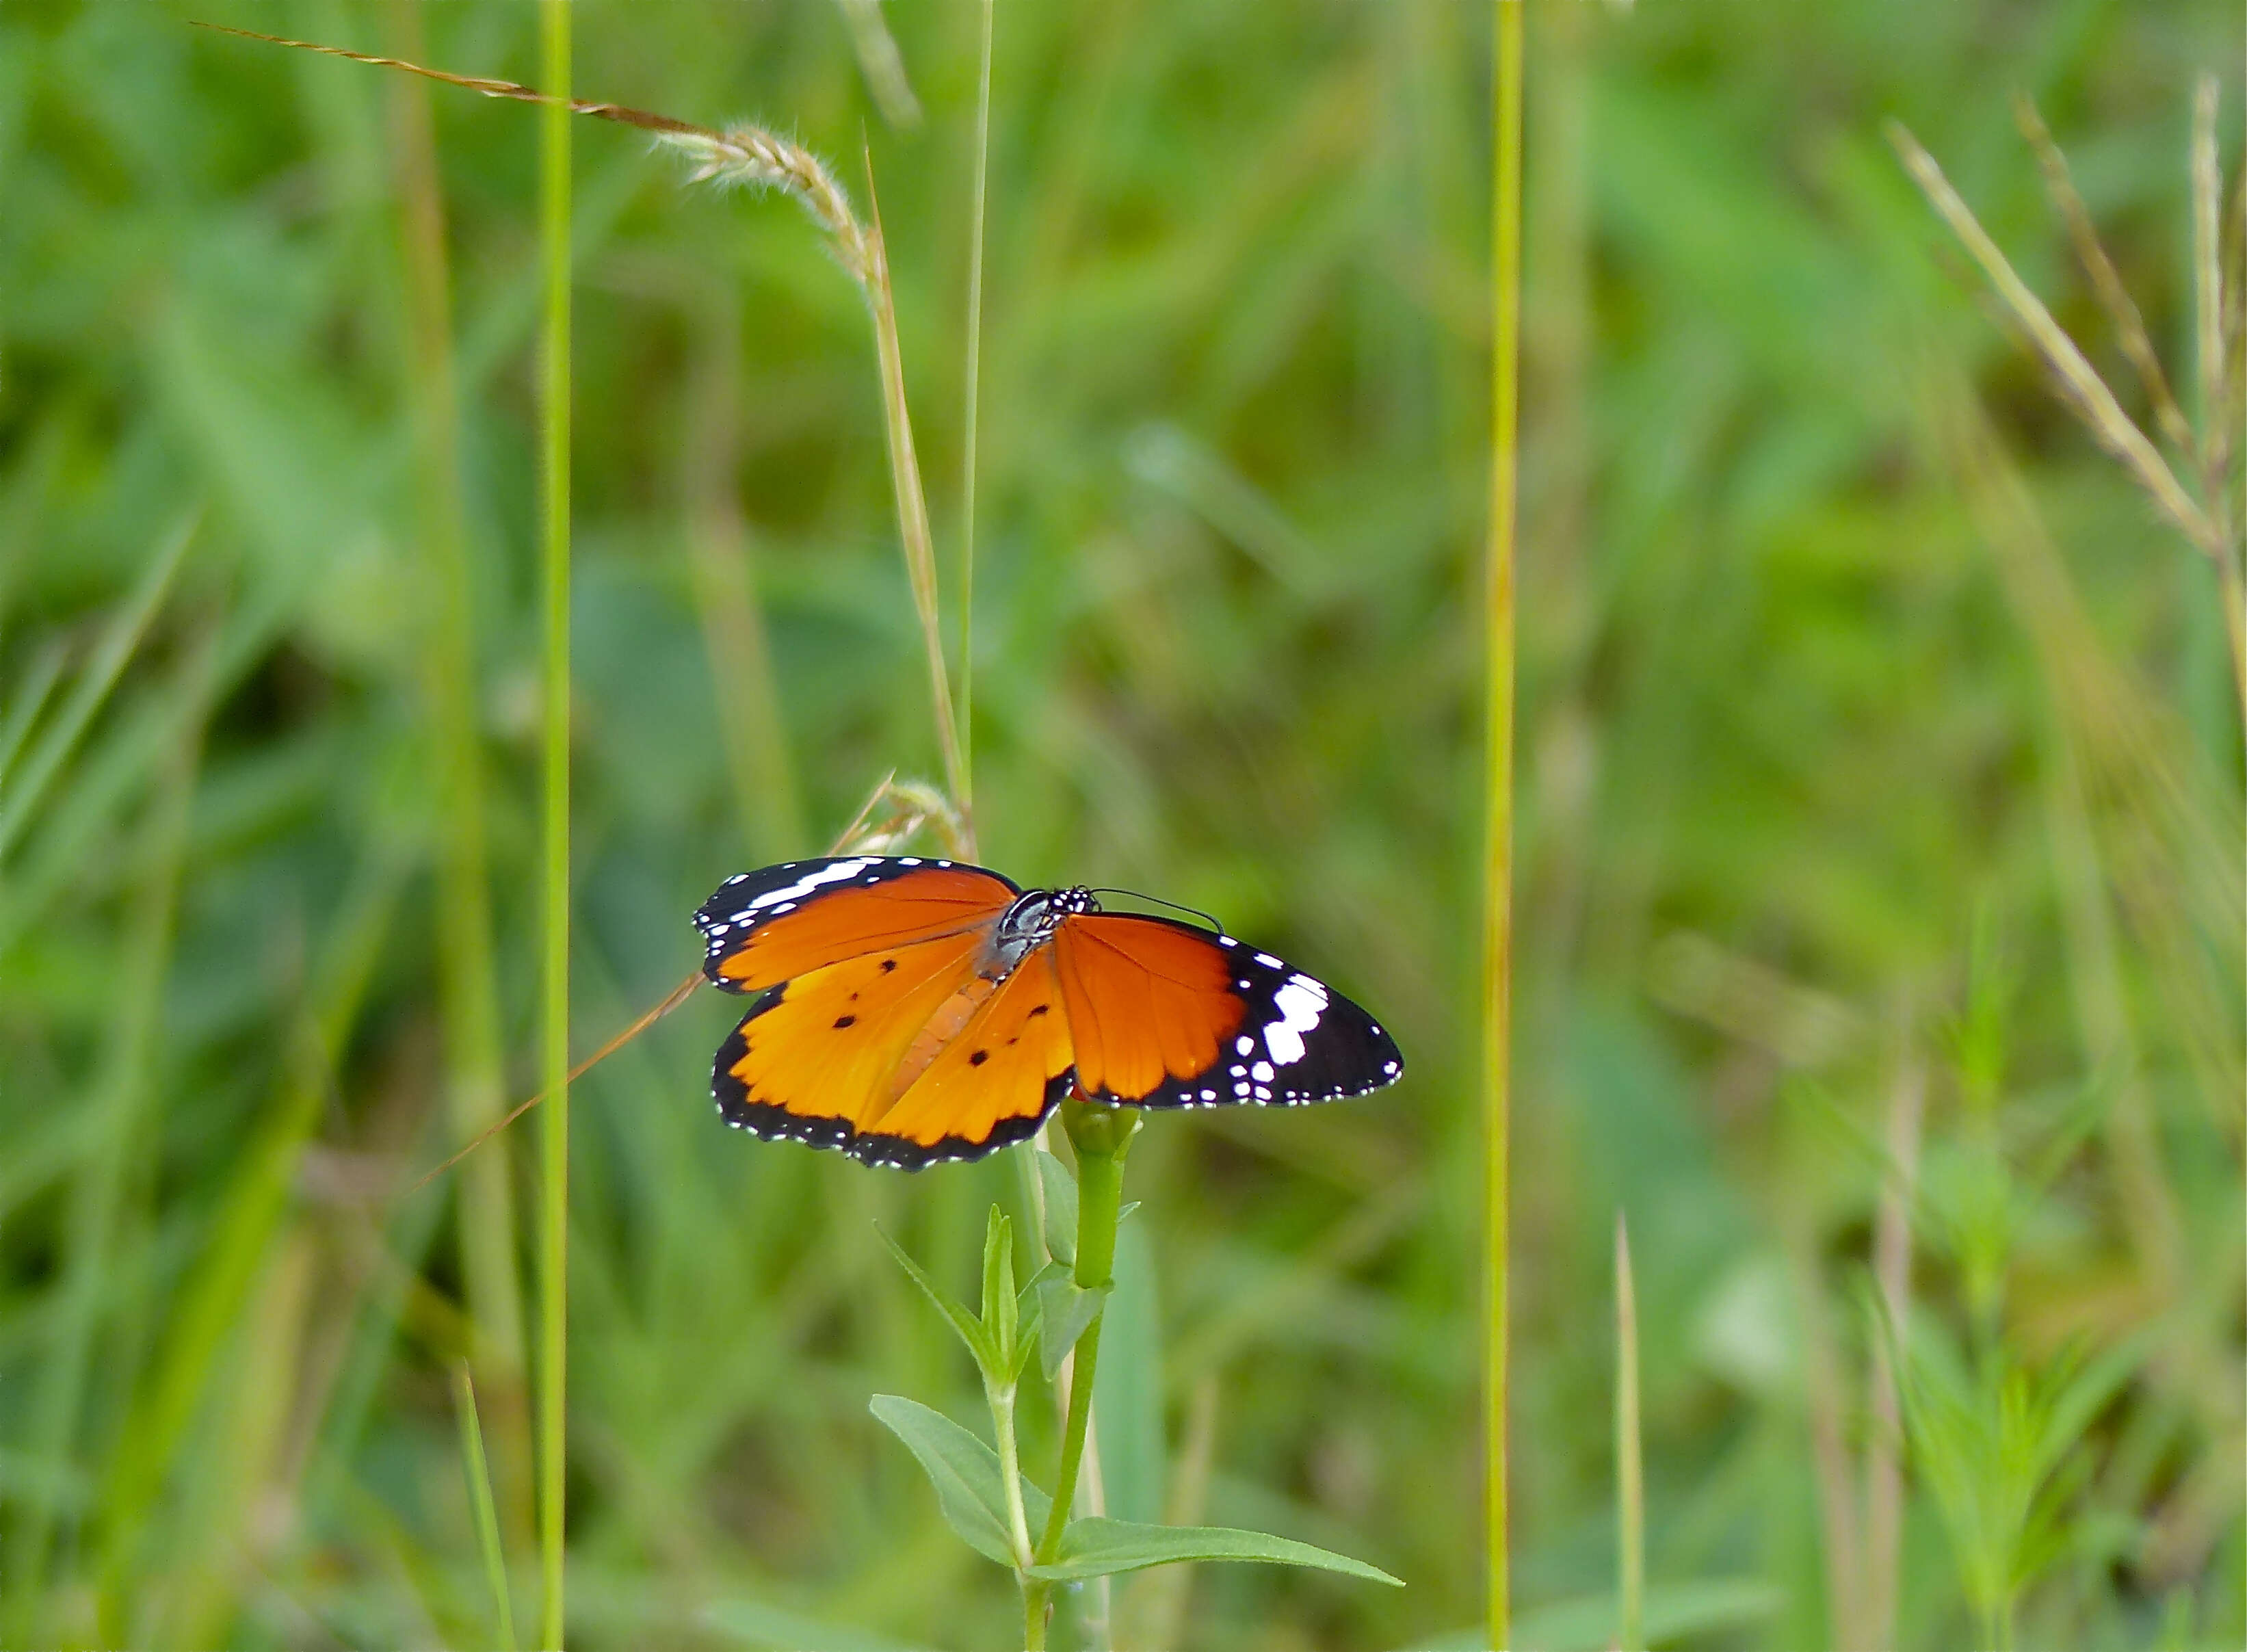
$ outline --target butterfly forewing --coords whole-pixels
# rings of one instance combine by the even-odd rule
[[[1364,1010],[1323,983],[1233,939],[1172,920],[1130,914],[1085,914],[1067,918],[1053,945],[1083,1093],[1097,1100],[1151,1107],[1233,1104],[1301,1104],[1363,1094],[1393,1082],[1402,1071],[1395,1041]]]
[[[992,925],[1020,890],[997,873],[947,861],[860,855],[795,862],[738,876],[720,887],[694,915],[706,942],[705,974],[728,992],[760,992],[830,964]]]

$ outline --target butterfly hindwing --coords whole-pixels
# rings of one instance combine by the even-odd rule
[[[1013,883],[994,872],[945,860],[856,855],[789,863],[729,878],[704,904],[693,918],[706,939],[705,974],[721,989],[739,993],[758,993],[829,965],[992,924],[1020,891]]]
[[[1393,1040],[1363,1008],[1319,980],[1233,939],[1170,919],[1129,914],[1085,914],[1067,918],[1053,945],[1082,1088],[1093,1099],[1138,1106],[1294,1105],[1363,1094],[1392,1082],[1401,1073],[1401,1058]]]
[[[895,1102],[867,1121],[868,1138],[887,1163],[920,1163],[932,1159],[973,1157],[1027,1137],[1069,1090],[1074,1081],[1072,1043],[1050,952],[1043,948],[1031,952],[908,1083]]]
[[[873,1114],[889,1105],[892,1077],[932,1016],[971,979],[984,943],[980,932],[966,932],[829,964],[766,991],[721,1047],[714,1068],[713,1092],[727,1123],[768,1138],[793,1139],[852,1150]]]

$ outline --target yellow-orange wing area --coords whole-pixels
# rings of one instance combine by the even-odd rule
[[[1233,1100],[1229,1082],[1205,1098],[1199,1082],[1222,1066],[1246,1010],[1235,982],[1232,940],[1172,920],[1129,914],[1077,914],[1064,919],[1051,945],[1074,1048],[1077,1084],[1084,1095],[1096,1100],[1131,1105],[1194,1105]]]
[[[767,870],[721,888],[696,918],[710,943],[705,972],[722,987],[762,993],[717,1055],[712,1089],[727,1122],[762,1136],[837,1148],[864,1162],[913,1168],[940,1160],[975,1157],[1029,1135],[1071,1084],[1071,1048],[1050,959],[1035,952],[1003,980],[987,975],[988,940],[1015,887],[995,874],[944,863],[861,856]]]
[[[896,1098],[885,1102],[877,1096],[875,1110],[861,1118],[861,1139],[875,1145],[882,1161],[903,1164],[974,1157],[1030,1136],[1049,1109],[1067,1096],[1074,1081],[1073,1048],[1051,955],[1042,948],[1031,953],[951,1031],[946,1010],[939,1010],[892,1080]],[[967,1008],[966,993],[946,1009]]]

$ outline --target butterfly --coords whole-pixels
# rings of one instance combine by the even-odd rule
[[[944,859],[861,855],[793,862],[728,877],[693,917],[706,941],[704,974],[721,989],[753,997],[746,1014],[715,1056],[712,1093],[726,1122],[762,1137],[837,1149],[864,1163],[913,1170],[938,1161],[973,1159],[1028,1137],[1072,1089],[1093,1102],[1151,1108],[1301,1104],[1364,1094],[1396,1081],[1403,1068],[1396,1042],[1363,1008],[1315,979],[1224,933],[1165,918],[1103,911],[1087,887],[1026,891],[997,872]]]

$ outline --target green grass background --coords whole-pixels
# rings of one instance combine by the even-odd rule
[[[1755,1649],[1843,1643],[1835,1579],[1861,1568],[1864,1464],[1883,1455],[1869,1272],[1898,1098],[1921,1097],[1895,1644],[1970,1645],[1984,1633],[1964,1579],[1997,1575],[2024,1646],[2235,1648],[2243,1641],[2241,738],[2212,572],[2155,521],[1998,327],[1880,136],[1902,119],[2121,384],[2121,366],[2012,124],[2010,94],[2032,94],[2170,362],[2188,382],[2191,269],[2184,160],[2196,74],[2222,75],[2226,166],[2237,177],[2242,58],[2237,8],[2182,1],[1539,5],[1530,16],[1514,1267],[1517,1641],[1607,1645],[1615,1575],[1611,1239],[1631,1222],[1644,1372],[1649,1626],[1663,1645]],[[536,117],[518,106],[196,31],[188,16],[534,79],[529,6],[10,4],[0,10],[0,1646],[495,1644],[451,1373],[469,1358],[488,1444],[517,1619],[534,1621],[524,1349],[536,1132],[519,1129],[436,1188],[406,1191],[463,1123],[536,1086],[538,611],[536,583]],[[1356,1553],[1407,1579],[1402,1592],[1248,1567],[1137,1581],[1118,1592],[1117,1645],[1194,1649],[1472,1645],[1479,1607],[1473,1107],[1479,587],[1486,472],[1487,7],[1130,0],[1101,7],[1001,4],[997,20],[974,584],[976,824],[987,859],[1023,881],[1124,884],[1203,907],[1363,999],[1394,1027],[1410,1070],[1371,1100],[1155,1120],[1132,1155],[1123,1292],[1103,1348],[1103,1455],[1116,1513],[1256,1525]],[[686,915],[727,873],[817,850],[891,768],[932,774],[925,692],[860,298],[787,203],[686,191],[637,135],[582,124],[577,134],[574,1011],[589,1048],[694,962]],[[731,1006],[707,995],[579,1087],[573,1120],[570,1563],[573,1645],[949,1649],[1004,1645],[1018,1612],[1006,1576],[964,1550],[905,1453],[872,1422],[877,1390],[978,1417],[973,1376],[883,1253],[878,1219],[958,1290],[1007,1160],[912,1178],[721,1130],[706,1074]],[[975,7],[905,0],[887,10],[925,119],[892,128],[868,92],[845,12],[814,1],[579,7],[578,92],[714,123],[748,114],[830,156],[861,203],[871,151],[948,603],[956,587]],[[1049,1472],[1050,1406],[1025,1406],[1030,1464]]]

